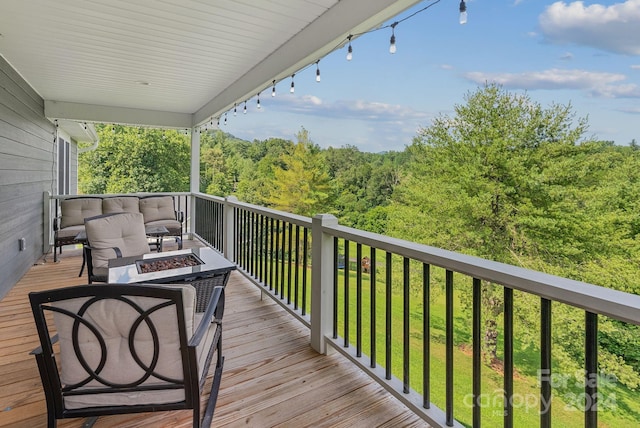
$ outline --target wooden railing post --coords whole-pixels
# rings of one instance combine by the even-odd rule
[[[333,279],[334,261],[333,252],[333,236],[324,233],[323,228],[327,226],[336,226],[338,222],[337,218],[328,214],[319,214],[312,218],[312,255],[311,259],[312,267],[311,310],[311,345],[313,349],[322,354],[327,354],[328,348],[324,337],[331,334],[333,314]]]
[[[225,202],[223,206],[223,254],[228,260],[233,261],[235,256],[234,252],[235,244],[235,240],[234,233],[236,225],[235,224],[234,207],[227,202],[236,202],[239,200],[234,196],[229,196],[225,198]]]

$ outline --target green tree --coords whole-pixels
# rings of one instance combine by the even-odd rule
[[[86,194],[95,194],[141,192],[176,192],[189,191],[190,149],[187,137],[174,130],[165,130],[120,126],[98,125],[97,130],[100,141],[98,148],[79,154],[79,192]]]
[[[298,142],[290,151],[281,155],[280,160],[283,166],[275,168],[268,201],[270,205],[277,209],[300,215],[311,216],[321,212],[326,212],[331,200],[331,187],[329,183],[329,178],[324,159],[318,147],[309,140],[308,132],[303,128],[297,135]]]

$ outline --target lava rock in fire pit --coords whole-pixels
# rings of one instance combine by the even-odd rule
[[[191,254],[181,255],[146,261],[138,261],[139,265],[140,273],[147,273],[179,268],[201,265],[201,261]]]

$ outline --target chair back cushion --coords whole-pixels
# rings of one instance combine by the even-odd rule
[[[74,317],[54,311],[54,319],[60,342],[60,378],[63,385],[70,386],[79,385],[81,390],[109,389],[108,385],[119,387],[129,387],[134,390],[125,392],[113,391],[95,394],[71,395],[64,398],[66,408],[80,408],[96,406],[110,406],[181,402],[185,397],[183,389],[170,389],[154,391],[144,391],[137,387],[171,385],[184,379],[177,311],[175,305],[160,307],[168,300],[157,297],[121,295],[113,298],[96,299],[92,296],[54,302],[54,306],[77,316],[82,319],[74,333]],[[195,288],[189,284],[153,287],[181,289],[185,316],[185,330],[187,340],[193,334],[196,297]],[[146,310],[150,312],[148,318],[143,315]],[[110,284],[109,288],[118,287]]]
[[[123,196],[119,197],[112,197],[104,198],[102,202],[102,210],[103,214],[128,212],[139,213],[139,198],[134,196]]]
[[[65,199],[60,202],[61,216],[60,228],[65,228],[71,226],[80,225],[84,225],[84,219],[102,214],[102,198],[73,198],[69,199]]]
[[[170,196],[162,196],[158,197],[149,197],[140,199],[139,208],[144,217],[144,222],[147,223],[159,220],[176,220],[176,217],[173,198]]]
[[[116,257],[113,247],[119,248],[123,257],[145,254],[151,252],[147,239],[142,214],[138,213],[119,213],[99,216],[85,220],[85,226],[88,242],[91,248],[92,259],[94,268],[103,268],[108,267],[108,260]]]

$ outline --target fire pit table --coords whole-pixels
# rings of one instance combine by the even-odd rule
[[[109,260],[108,283],[172,283],[187,282],[194,286],[197,294],[196,311],[203,312],[206,308],[212,292],[216,286],[226,286],[230,271],[237,267],[211,248],[203,247],[157,253],[146,254],[139,256],[126,257]]]

